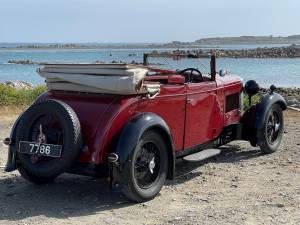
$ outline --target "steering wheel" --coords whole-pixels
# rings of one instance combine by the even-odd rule
[[[193,75],[194,77],[194,72],[198,73],[197,74],[197,80],[198,82],[202,82],[203,80],[203,76],[201,72],[197,69],[193,68],[188,68],[183,70],[182,70],[177,73],[181,75],[185,75],[185,73],[189,71],[191,72],[186,76],[187,80],[187,82],[193,82],[194,78]]]

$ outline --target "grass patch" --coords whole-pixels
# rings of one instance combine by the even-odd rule
[[[252,105],[258,103],[260,101],[261,97],[258,93],[257,95],[253,96],[251,100]],[[249,107],[249,101],[248,96],[245,95],[243,101],[244,107]]]
[[[0,106],[13,106],[17,107],[22,106],[27,106],[31,104],[38,96],[47,90],[46,86],[37,86],[30,90],[24,89],[16,89],[12,87],[2,84],[0,84]]]
[[[13,106],[17,108],[24,106],[28,106],[31,105],[34,100],[41,94],[47,90],[47,88],[45,85],[34,87],[34,88],[30,90],[22,89],[16,89],[14,88],[0,83],[0,106]],[[256,95],[252,97],[252,104],[258,103],[261,97],[260,95]],[[243,104],[244,102],[244,107],[248,107],[249,106],[248,97],[244,95]]]

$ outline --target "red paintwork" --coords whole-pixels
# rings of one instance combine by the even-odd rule
[[[206,142],[212,139],[212,129],[215,123],[215,106],[217,89],[216,88],[216,81],[208,81],[206,82],[196,83],[192,83],[187,85],[187,96],[186,119],[186,124],[185,141],[184,148],[188,148],[197,145],[197,144]]]
[[[184,78],[179,75],[171,75],[175,77],[170,77],[165,76],[151,76],[145,80],[158,81],[161,83],[161,90],[159,95],[153,99],[148,99],[145,95],[123,96],[55,91],[46,92],[39,99],[55,99],[64,101],[72,107],[77,114],[81,124],[84,141],[88,148],[88,151],[84,151],[81,155],[79,161],[89,163],[99,163],[106,162],[107,155],[111,148],[113,139],[121,130],[126,123],[135,115],[142,112],[152,112],[162,117],[169,126],[175,146],[177,152],[193,146],[212,140],[220,135],[223,127],[230,124],[238,122],[240,118],[240,114],[238,110],[234,110],[225,114],[224,111],[224,94],[240,92],[242,87],[242,83],[238,76],[228,75],[224,77],[217,76],[215,81],[206,81],[198,83],[184,83]]]

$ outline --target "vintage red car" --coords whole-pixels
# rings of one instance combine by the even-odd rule
[[[146,92],[134,94],[116,94],[113,89],[111,93],[96,93],[92,91],[75,91],[67,88],[70,82],[62,83],[53,78],[57,72],[54,67],[49,73],[52,77],[49,81],[50,90],[44,93],[18,118],[13,127],[10,137],[5,140],[9,147],[7,164],[5,170],[9,172],[17,169],[24,178],[34,183],[41,184],[53,181],[56,177],[65,172],[98,177],[107,177],[111,184],[117,186],[128,198],[138,202],[149,200],[159,193],[166,179],[174,179],[175,163],[176,158],[184,158],[190,161],[196,161],[215,155],[219,153],[218,147],[234,140],[245,140],[250,142],[252,146],[260,146],[262,153],[272,153],[278,148],[282,138],[284,126],[282,111],[287,108],[285,100],[278,94],[274,92],[275,87],[272,86],[270,92],[264,95],[259,102],[253,105],[243,112],[243,90],[250,98],[258,92],[258,86],[255,81],[248,81],[244,87],[241,79],[235,75],[216,72],[215,57],[211,56],[211,73],[205,76],[198,69],[190,68],[183,70],[164,70],[145,67],[148,71],[139,86],[146,83]],[[51,89],[51,81],[61,87],[61,90]],[[107,76],[105,82],[111,83],[112,76]],[[93,73],[93,69],[89,68],[85,75]],[[64,71],[68,79],[73,76]]]

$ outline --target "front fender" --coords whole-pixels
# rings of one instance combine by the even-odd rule
[[[263,128],[264,122],[265,122],[268,111],[273,104],[278,104],[281,106],[282,110],[286,110],[287,109],[287,105],[285,100],[280,94],[276,93],[269,93],[265,95],[264,95],[259,103],[257,104],[256,109],[256,121],[255,126],[257,130],[259,130]]]
[[[175,160],[174,145],[170,130],[168,126],[164,120],[156,114],[152,113],[141,113],[132,119],[125,125],[120,134],[117,141],[115,146],[113,152],[118,155],[118,161],[114,167],[114,181],[118,183],[126,183],[126,180],[129,179],[129,174],[126,174],[127,169],[126,168],[129,164],[133,153],[137,145],[139,140],[145,131],[152,128],[155,128],[162,132],[164,138],[168,144],[171,151],[171,159],[169,164],[171,169],[169,172],[169,178],[174,175],[175,165]]]
[[[5,172],[11,172],[17,169],[16,161],[17,155],[17,143],[15,143],[16,133],[17,129],[20,119],[23,114],[23,112],[17,119],[14,124],[11,131],[10,137],[11,143],[8,148],[8,156],[5,168]]]

